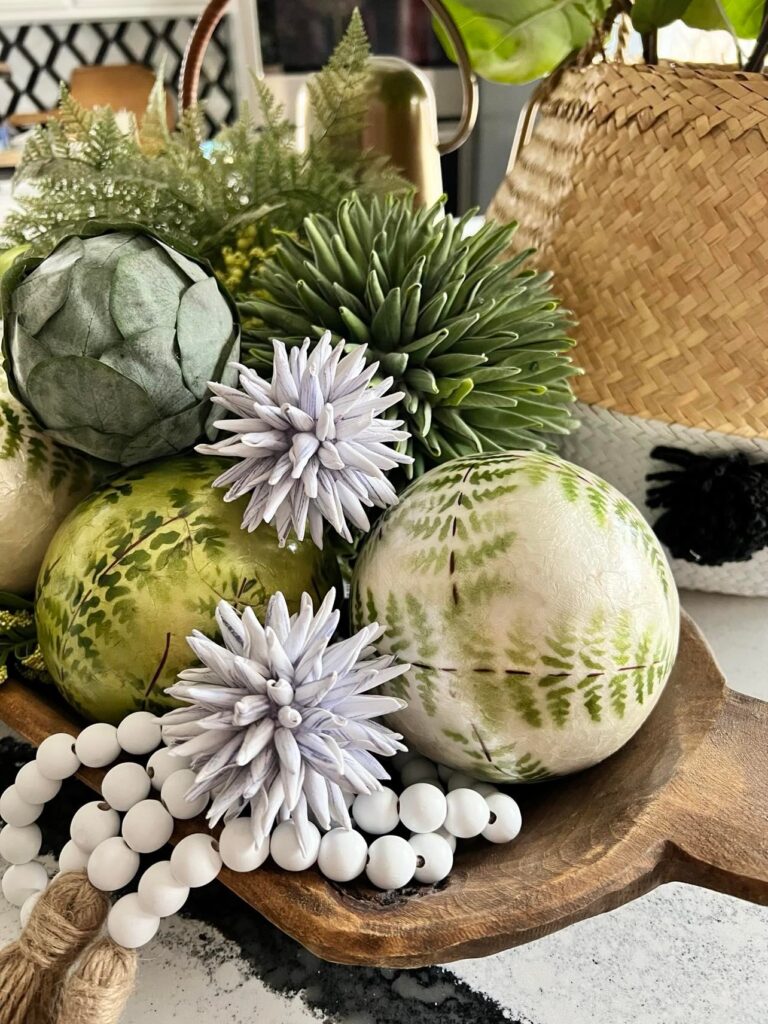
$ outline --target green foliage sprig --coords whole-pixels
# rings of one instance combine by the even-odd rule
[[[17,208],[4,224],[5,244],[32,243],[34,251],[44,254],[86,220],[131,221],[176,240],[210,262],[233,292],[250,289],[252,270],[272,244],[276,232],[298,232],[308,212],[333,212],[341,199],[351,191],[366,195],[408,190],[407,184],[379,157],[361,152],[359,142],[366,105],[369,45],[358,11],[325,68],[317,75],[311,90],[314,130],[304,153],[296,151],[293,128],[265,84],[257,82],[258,120],[245,106],[236,122],[219,133],[208,147],[202,149],[203,113],[198,107],[185,111],[174,131],[167,127],[165,89],[158,79],[143,118],[126,132],[112,109],[87,110],[63,89],[58,117],[36,131],[28,142],[16,179]]]

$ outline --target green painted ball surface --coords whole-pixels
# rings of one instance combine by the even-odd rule
[[[39,641],[47,667],[64,698],[87,719],[117,723],[132,710],[164,711],[175,704],[163,691],[174,683],[178,672],[197,663],[185,640],[195,628],[214,638],[217,632],[213,611],[221,598],[241,609],[248,604],[261,616],[272,593],[281,589],[294,612],[304,590],[318,600],[338,581],[335,558],[329,550],[321,551],[310,542],[290,543],[280,549],[275,531],[264,524],[251,534],[240,527],[246,497],[228,504],[210,485],[223,468],[223,461],[191,455],[176,457],[133,469],[92,493],[62,524],[49,547],[38,581],[36,611]]]
[[[356,628],[375,619],[388,628],[378,648],[412,664],[408,674],[387,684],[387,691],[408,701],[408,707],[390,718],[411,746],[434,759],[492,781],[532,781],[579,770],[599,762],[620,748],[641,726],[657,702],[674,663],[678,643],[679,603],[671,572],[658,541],[636,507],[605,481],[554,456],[529,451],[461,458],[434,469],[414,482],[376,525],[357,560],[352,583],[352,614]]]

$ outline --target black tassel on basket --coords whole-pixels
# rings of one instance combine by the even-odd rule
[[[752,462],[744,453],[736,452],[725,455],[706,456],[673,447],[657,446],[651,453],[652,458],[669,463],[679,468],[649,474],[645,479],[656,484],[648,489],[647,504],[652,509],[665,509],[654,524],[654,531],[674,557],[707,566],[717,566],[730,562],[748,561],[754,554],[768,545],[768,463]]]

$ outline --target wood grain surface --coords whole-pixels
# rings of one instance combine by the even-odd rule
[[[652,717],[628,745],[601,765],[571,777],[514,790],[525,815],[523,832],[515,843],[496,846],[479,841],[460,850],[451,876],[437,887],[416,887],[383,895],[360,883],[341,887],[327,881],[314,870],[291,875],[269,863],[245,876],[224,870],[219,879],[263,915],[323,959],[350,964],[411,967],[481,956],[529,941],[625,903],[661,883],[680,879],[768,905],[768,703],[730,692],[703,637],[689,618],[683,615],[680,650],[674,672]],[[34,744],[53,731],[78,732],[76,717],[46,698],[46,691],[11,682],[0,688],[0,718]],[[80,777],[96,789],[103,772],[85,769]],[[200,828],[201,822],[181,823],[172,841]]]

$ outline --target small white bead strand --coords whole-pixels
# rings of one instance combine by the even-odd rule
[[[400,888],[406,885],[413,879],[417,866],[417,854],[409,842],[398,836],[386,835],[378,838],[370,845],[366,874],[371,884],[383,890],[391,890]]]
[[[18,793],[23,799],[32,804],[43,804],[53,799],[61,789],[61,781],[48,779],[41,772],[36,762],[32,761],[21,767],[17,773],[14,784]]]
[[[490,813],[490,821],[482,833],[483,837],[493,843],[506,843],[512,841],[519,835],[522,825],[522,818],[519,806],[514,799],[506,794],[498,792],[485,797]]]
[[[140,855],[130,848],[121,836],[115,836],[105,840],[97,846],[90,855],[87,866],[87,875],[92,885],[101,891],[112,892],[125,887],[133,880],[140,866]]]
[[[103,841],[119,834],[120,830],[120,816],[104,801],[94,801],[84,805],[74,814],[70,827],[70,833],[71,837],[79,848],[89,854]]]
[[[464,839],[478,836],[488,824],[490,819],[490,811],[486,799],[474,790],[465,788],[459,788],[447,793],[447,813],[444,826],[449,832],[458,838]]]
[[[449,875],[453,865],[453,851],[444,837],[434,833],[412,835],[408,843],[417,855],[417,866],[414,873],[414,877],[418,882],[426,884],[434,884],[440,882]]]
[[[0,832],[0,857],[9,863],[18,865],[30,862],[38,855],[42,844],[42,834],[40,828],[35,824],[19,827],[8,824]]]
[[[2,879],[2,892],[7,901],[19,909],[31,895],[42,891],[48,886],[48,875],[43,865],[35,860],[25,864],[11,865],[5,872]]]
[[[308,836],[305,851],[301,849],[297,830],[295,824],[290,819],[280,823],[272,833],[270,841],[270,854],[277,865],[285,870],[294,872],[308,869],[317,861],[320,845],[320,834],[318,829],[310,822],[307,827]]]
[[[151,790],[151,781],[147,772],[142,766],[133,762],[125,762],[115,766],[108,771],[102,781],[101,791],[104,798],[114,810],[121,812],[127,812],[134,806],[148,797]]]
[[[202,795],[191,801],[186,798],[186,793],[196,784],[196,774],[189,767],[175,772],[168,777],[162,787],[160,797],[162,803],[174,818],[180,820],[188,820],[196,817],[204,811],[208,804],[209,800],[207,795]]]
[[[178,771],[190,767],[191,758],[173,753],[170,748],[163,747],[155,751],[148,760],[146,769],[152,783],[153,788],[159,791],[169,776]]]
[[[122,834],[129,847],[139,854],[153,853],[163,847],[169,840],[173,832],[174,822],[167,809],[157,800],[145,799],[136,804],[126,813],[122,823]]]
[[[358,877],[365,870],[368,854],[367,844],[361,833],[353,829],[335,828],[323,835],[320,842],[318,858],[318,866],[324,877],[337,882],[348,882]]]
[[[396,829],[399,822],[397,794],[390,788],[385,787],[369,794],[361,794],[356,797],[352,806],[352,816],[359,827],[364,831],[372,835],[381,835],[389,833]]]
[[[31,824],[37,820],[43,809],[43,804],[36,804],[30,803],[22,798],[15,785],[11,785],[0,796],[0,817],[9,825],[20,828]]]
[[[75,751],[75,740],[71,735],[64,733],[55,733],[43,740],[36,753],[36,764],[41,774],[46,778],[53,781],[60,781],[75,774],[80,767],[80,761]]]
[[[128,949],[134,949],[145,945],[152,940],[157,932],[160,922],[160,917],[156,915],[147,913],[142,907],[137,893],[131,893],[119,899],[113,906],[108,916],[107,923],[107,932],[115,943]]]
[[[117,737],[122,748],[128,754],[139,756],[148,754],[157,749],[161,743],[161,725],[158,717],[148,711],[140,711],[127,715],[117,728]]]
[[[75,841],[70,839],[61,850],[58,859],[59,870],[61,873],[72,872],[77,872],[86,870],[90,854],[86,851],[80,848]]]
[[[219,851],[224,865],[237,872],[247,872],[255,870],[263,864],[269,854],[270,841],[268,836],[257,846],[253,837],[252,825],[250,817],[239,817],[227,823],[221,833],[219,839]]]
[[[145,870],[139,882],[138,889],[139,903],[145,912],[163,918],[177,913],[184,905],[189,895],[190,887],[177,881],[172,872],[170,861],[166,860],[155,863]]]
[[[447,800],[442,791],[434,785],[424,782],[419,782],[407,787],[401,794],[399,800],[399,819],[407,829],[417,833],[430,833],[443,826],[447,813]]]
[[[215,879],[222,867],[222,862],[217,843],[212,835],[204,833],[196,833],[182,839],[173,850],[170,861],[172,876],[181,884],[193,888],[204,886]]]
[[[81,731],[75,742],[75,752],[81,763],[89,767],[101,768],[111,764],[120,756],[121,748],[117,736],[117,730],[114,726],[107,723],[94,723]]]

